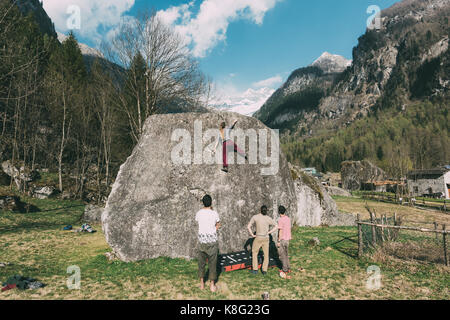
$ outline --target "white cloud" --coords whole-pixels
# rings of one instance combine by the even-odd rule
[[[169,8],[166,10],[162,10],[157,12],[157,16],[165,23],[169,25],[173,25],[177,23],[187,24],[189,21],[191,17],[191,12],[190,10],[194,3],[190,2],[191,3],[181,5],[179,6],[173,6]]]
[[[68,19],[72,16],[68,12],[68,8],[74,5],[80,7],[80,29],[76,30],[81,36],[86,37],[99,44],[102,38],[99,28],[106,30],[112,29],[118,25],[122,17],[127,11],[133,7],[135,0],[48,0],[43,0],[43,6],[47,13],[55,24],[55,28],[62,33],[69,31],[67,24]]]
[[[283,80],[281,76],[279,75],[272,77],[267,79],[256,82],[251,85],[256,88],[269,87],[271,88],[278,85],[282,83]]]
[[[203,57],[219,43],[225,41],[229,24],[234,20],[245,19],[252,21],[256,24],[261,25],[266,13],[282,0],[202,0],[198,12],[194,12],[194,1],[178,6],[173,6],[157,12],[162,21],[172,26],[192,48],[192,52],[195,57]],[[67,9],[74,5],[80,9],[81,28],[76,32],[99,45],[105,34],[110,36],[123,18],[130,18],[123,15],[135,5],[135,0],[43,0],[43,6],[47,13],[55,24],[56,30],[66,34],[68,30],[67,22],[71,15]]]
[[[176,7],[170,7],[169,9],[160,11],[158,13],[162,20],[174,26],[175,30],[185,39],[187,43],[193,46],[192,52],[195,57],[203,57],[213,48],[219,43],[225,41],[228,27],[230,22],[240,19],[248,19],[259,25],[262,24],[266,12],[272,9],[276,4],[283,0],[202,0],[199,11],[193,19],[192,17],[192,11],[193,2]]]

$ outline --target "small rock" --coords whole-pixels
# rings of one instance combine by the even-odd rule
[[[45,186],[43,187],[39,187],[34,189],[32,193],[32,195],[34,198],[43,199],[47,199],[53,195],[55,194],[56,188],[55,188],[52,186]]]
[[[114,252],[106,252],[105,255],[109,261],[119,260],[118,259],[118,258]]]
[[[309,240],[308,245],[313,247],[318,246],[320,245],[320,241],[319,238],[315,237],[313,239]]]
[[[350,192],[344,189],[338,187],[332,186],[327,186],[326,189],[329,195],[332,196],[339,196],[350,197],[352,196]]]

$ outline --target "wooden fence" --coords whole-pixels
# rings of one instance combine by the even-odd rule
[[[425,199],[419,200],[413,200],[414,198],[409,197],[405,197],[400,201],[396,196],[388,194],[372,193],[365,193],[361,195],[363,199],[393,203],[401,205],[404,205],[425,208],[438,210],[442,211],[446,213],[450,212],[450,201],[444,200],[442,204],[438,202],[433,202],[427,201],[426,203]]]
[[[371,246],[376,248],[377,244],[377,235],[376,231],[378,227],[381,232],[381,242],[387,241],[384,231],[386,229],[395,231],[394,237],[388,240],[394,240],[397,238],[399,230],[408,230],[429,233],[436,233],[436,239],[438,240],[439,234],[442,234],[443,247],[444,263],[447,266],[449,266],[449,261],[447,247],[447,236],[450,230],[446,230],[446,224],[442,225],[442,230],[437,230],[437,225],[438,224],[434,223],[435,227],[434,229],[405,226],[397,225],[398,221],[394,214],[394,225],[387,224],[387,220],[386,216],[382,216],[381,219],[382,223],[377,223],[375,219],[375,214],[369,209],[368,209],[371,216],[371,222],[365,222],[361,220],[359,214],[357,215],[358,237],[358,258],[362,257],[363,253],[363,237],[362,226],[366,225],[371,227]]]

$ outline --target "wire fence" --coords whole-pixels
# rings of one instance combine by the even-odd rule
[[[446,229],[446,225],[426,222],[415,222],[414,225],[405,225],[405,221],[395,215],[390,217],[383,215],[377,217],[373,209],[366,207],[370,214],[370,220],[361,220],[359,214],[357,219],[358,233],[358,257],[361,257],[366,251],[375,249],[387,255],[406,260],[416,260],[449,265],[447,238],[450,231]]]

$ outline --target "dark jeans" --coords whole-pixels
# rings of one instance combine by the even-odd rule
[[[207,244],[199,243],[198,264],[198,278],[204,279],[205,273],[205,269],[206,263],[208,260],[209,276],[209,280],[215,281],[217,278],[217,268],[218,246],[218,242],[213,243],[209,243]]]

